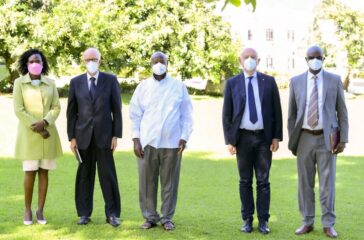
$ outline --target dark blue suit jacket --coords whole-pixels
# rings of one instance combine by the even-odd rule
[[[94,101],[91,98],[88,85],[87,74],[83,74],[71,79],[68,98],[67,117],[67,131],[69,140],[76,137],[78,149],[87,149],[91,141],[93,132],[94,134],[98,148],[110,148],[112,137],[122,138],[122,125],[121,102],[120,86],[119,85],[116,76],[102,72],[99,73]]]
[[[223,112],[222,116],[225,141],[226,144],[230,144],[236,146],[239,136],[239,129],[243,116],[246,100],[246,95],[245,78],[243,73],[242,73],[227,80],[224,96]],[[279,92],[274,78],[259,72],[257,72],[259,95],[261,104],[263,121],[265,137],[267,144],[271,144],[273,137],[282,141],[282,115]]]

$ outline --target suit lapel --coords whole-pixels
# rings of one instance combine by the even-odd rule
[[[321,71],[323,71],[322,74],[322,80],[323,88],[322,92],[323,90],[322,97],[322,105],[324,105],[328,89],[329,81],[328,76],[324,70]]]
[[[245,82],[245,77],[243,73],[242,72],[239,76],[238,85],[238,89],[240,93],[240,97],[241,95],[245,100],[246,95]]]
[[[264,92],[265,88],[264,79],[260,73],[258,71],[257,74],[257,78],[258,84],[259,94],[260,102],[263,103]]]
[[[82,75],[81,80],[81,91],[84,92],[87,97],[89,101],[92,101],[89,89],[87,75],[86,73]]]
[[[307,78],[308,72],[304,73],[306,74],[302,74],[302,78],[304,78],[297,82],[300,83],[300,84],[297,89],[302,95],[301,97],[300,106],[301,109],[304,109],[303,114],[305,113],[307,97]],[[302,91],[299,90],[302,89]]]
[[[95,96],[93,100],[94,101],[99,97],[105,86],[105,80],[106,82],[105,75],[101,72],[99,72],[99,75],[97,81],[96,91]]]

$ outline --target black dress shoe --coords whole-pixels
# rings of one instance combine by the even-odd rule
[[[76,223],[79,225],[86,225],[92,220],[90,218],[85,216],[82,216],[78,219],[80,220]]]
[[[259,222],[259,232],[263,233],[261,234],[266,234],[270,233],[270,228],[269,230],[268,223],[265,221],[261,222]]]
[[[245,220],[243,225],[240,230],[242,232],[247,233],[251,233],[253,231],[252,222],[251,220]]]
[[[106,220],[106,222],[114,227],[118,227],[120,224],[120,222],[118,218],[114,216],[109,216]]]

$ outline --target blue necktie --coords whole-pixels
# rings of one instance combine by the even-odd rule
[[[257,121],[258,120],[256,107],[254,94],[253,87],[251,82],[253,78],[253,76],[249,76],[251,77],[248,77],[249,81],[248,86],[248,94],[249,112],[249,118],[252,123],[255,124]]]
[[[90,89],[90,93],[92,100],[94,99],[96,91],[96,87],[95,80],[97,80],[93,77],[90,78],[91,84]]]

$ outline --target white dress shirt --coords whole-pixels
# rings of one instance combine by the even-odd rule
[[[143,148],[148,145],[157,148],[178,148],[180,139],[188,141],[191,133],[193,124],[192,117],[192,103],[185,85],[180,81],[174,79],[168,75],[163,79],[158,81],[153,78],[142,81],[136,89],[131,99],[129,108],[132,125],[132,138],[139,138]]]
[[[240,129],[253,130],[260,130],[264,129],[264,127],[262,115],[261,104],[259,94],[259,89],[258,85],[257,72],[256,72],[252,75],[253,77],[251,81],[252,81],[252,85],[254,94],[255,104],[257,112],[258,121],[254,124],[250,121],[250,112],[248,95],[248,91],[249,75],[245,72],[244,71],[245,83],[246,99],[244,111],[242,119],[240,126]]]
[[[87,71],[88,86],[90,91],[91,86],[91,82],[90,78],[94,77],[96,79],[95,82],[96,87],[97,85],[98,80],[99,72],[98,70],[96,74],[94,75],[96,76],[91,76]]]
[[[304,119],[302,128],[313,130],[319,130],[323,129],[323,123],[322,119],[323,113],[323,103],[322,99],[323,91],[323,73],[322,69],[317,75],[318,98],[319,110],[319,116],[318,125],[314,128],[312,128],[308,125],[307,120],[307,114],[309,106],[310,97],[313,89],[314,87],[314,75],[310,72],[308,70],[307,79],[307,87],[306,104],[305,108]]]

